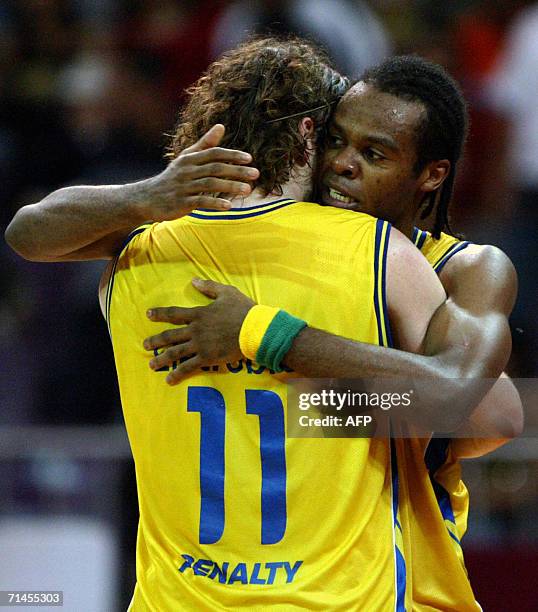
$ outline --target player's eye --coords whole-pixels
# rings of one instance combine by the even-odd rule
[[[380,161],[387,158],[380,152],[377,150],[370,147],[368,147],[363,151],[363,155],[367,161],[373,162]]]
[[[328,146],[334,147],[338,147],[343,145],[344,143],[343,139],[337,134],[335,133],[329,133],[328,136],[327,140],[328,142]]]

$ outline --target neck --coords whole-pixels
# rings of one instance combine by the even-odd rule
[[[247,208],[271,202],[280,199],[291,199],[299,201],[304,201],[311,192],[312,188],[312,174],[310,168],[304,169],[293,168],[292,172],[292,176],[286,183],[281,186],[282,190],[282,194],[274,193],[264,194],[259,188],[255,188],[249,196],[245,197],[235,197],[231,199],[233,208]]]
[[[415,220],[411,218],[412,219],[406,219],[401,221],[394,225],[397,229],[410,239],[412,238],[413,232],[415,225]]]
[[[235,197],[231,199],[233,209],[234,208],[248,208],[272,202],[279,199],[298,199],[289,192],[291,191],[283,190],[282,195],[272,193],[264,195],[260,190],[256,189],[247,197]]]

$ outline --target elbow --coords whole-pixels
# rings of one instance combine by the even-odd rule
[[[19,211],[12,220],[5,231],[4,237],[6,242],[11,248],[14,251],[26,259],[26,253],[24,247],[24,242],[22,239],[24,232],[19,221],[20,211]]]
[[[36,232],[32,225],[32,221],[31,214],[28,210],[29,207],[22,207],[16,214],[6,229],[4,235],[5,240],[12,250],[25,259],[29,261],[44,261],[43,257],[39,252],[36,241]]]

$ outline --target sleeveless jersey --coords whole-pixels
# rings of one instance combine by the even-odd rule
[[[422,612],[433,610],[457,610],[463,612],[474,612],[482,610],[474,597],[467,575],[460,541],[466,530],[469,505],[468,491],[461,479],[461,466],[458,460],[452,456],[449,439],[432,438],[429,442],[422,439],[397,440],[398,456],[401,477],[406,481],[401,492],[409,502],[401,512],[406,539],[404,545],[408,567],[412,567],[413,609]],[[434,239],[430,233],[415,228],[412,239],[438,274],[455,254],[466,248],[469,243],[443,233],[439,239]]]
[[[206,368],[171,388],[165,383],[166,371],[153,372],[148,366],[149,356],[141,340],[170,326],[150,322],[144,314],[149,307],[172,305],[195,306],[210,302],[190,285],[194,276],[234,285],[259,303],[281,307],[317,327],[356,340],[387,345],[390,341],[384,294],[385,260],[391,225],[362,214],[282,199],[266,205],[224,212],[198,210],[183,219],[140,227],[119,256],[108,288],[107,309],[125,421],[135,462],[140,513],[137,543],[137,583],[131,607],[132,611],[295,610],[403,610],[406,584],[404,559],[397,547],[397,466],[388,439],[287,439],[286,379],[290,373],[275,374],[248,360]]]

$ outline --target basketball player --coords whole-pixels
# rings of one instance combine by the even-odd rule
[[[200,138],[209,126],[227,117],[231,135],[241,134],[248,125],[260,173],[254,192],[229,211],[198,211],[182,219],[153,225],[135,232],[109,272],[105,306],[113,343],[126,423],[135,460],[140,504],[140,523],[137,550],[137,580],[132,610],[200,610],[279,607],[334,610],[401,609],[411,605],[412,590],[407,589],[397,502],[398,469],[394,450],[388,440],[296,440],[284,438],[283,379],[262,368],[228,368],[227,373],[201,372],[174,388],[163,384],[164,374],[148,369],[140,341],[153,326],[143,314],[148,306],[180,298],[194,305],[201,300],[188,281],[194,275],[209,275],[217,280],[235,284],[256,301],[267,303],[278,294],[286,307],[333,333],[372,343],[389,342],[388,315],[395,324],[401,349],[419,351],[431,316],[446,297],[439,282],[423,257],[404,237],[385,222],[351,212],[299,202],[310,189],[315,143],[333,102],[342,94],[346,84],[308,45],[263,40],[231,52],[209,70],[194,89],[174,144],[182,150]],[[428,167],[422,174],[423,191],[436,190],[440,177]],[[433,415],[432,429],[444,426],[445,414]],[[419,276],[419,293],[411,289],[411,270]],[[91,238],[81,247],[84,257],[90,255]],[[287,324],[301,329],[302,321],[289,317]],[[73,250],[49,255],[61,258]],[[233,146],[246,148],[237,137]],[[105,230],[96,240],[104,244]],[[124,219],[115,228],[127,227]]]
[[[304,375],[347,378],[392,374],[497,378],[510,354],[510,339],[507,320],[515,298],[516,280],[512,265],[495,247],[473,245],[444,234],[455,169],[465,136],[466,120],[465,104],[455,83],[438,67],[415,58],[395,58],[368,73],[340,102],[329,135],[323,167],[323,199],[326,204],[363,211],[386,218],[411,238],[438,273],[450,299],[435,315],[426,340],[430,358],[378,350],[374,347],[354,344],[314,329],[303,330],[284,359],[286,364]],[[422,523],[422,529],[410,530],[413,555],[412,569],[418,574],[413,582],[414,606],[418,609],[478,609],[459,563],[463,563],[459,541],[465,530],[469,498],[461,479],[457,459],[487,453],[518,433],[522,426],[521,404],[513,385],[506,379],[496,386],[448,445],[448,440],[433,440],[425,455],[433,486],[423,486],[417,477],[409,477],[411,519]],[[232,290],[209,283],[198,284],[209,297],[217,297],[220,304],[196,313],[196,328],[189,326],[148,340],[147,348],[161,348],[180,342],[154,359],[151,367],[169,366],[185,355],[195,354],[167,376],[172,384],[194,368],[236,357],[239,329],[251,303]],[[438,192],[424,196],[417,187],[418,172],[433,159],[444,176]],[[411,474],[419,474],[424,448],[407,445],[398,447]],[[190,311],[155,309],[153,320],[180,324],[190,320]],[[415,219],[435,211],[433,235],[414,228]],[[418,112],[409,122],[401,121],[410,102]],[[464,332],[465,344],[454,343],[454,328]],[[438,531],[443,518],[449,531]]]
[[[172,215],[177,214],[177,210],[174,209],[173,210],[169,203],[174,201],[174,206],[177,206],[178,197],[176,196],[179,195],[179,202],[181,205],[181,198],[184,194],[181,192],[178,194],[178,188],[181,184],[181,181],[178,181],[178,183],[172,186],[171,184],[167,185],[166,181],[163,181],[161,176],[161,181],[160,185],[157,181],[154,181],[155,186],[159,186],[161,188],[161,192],[154,195],[153,199],[160,205],[162,204],[166,207],[167,203],[169,209],[166,213]],[[60,240],[61,244],[59,245],[62,249],[66,249],[66,238],[73,240],[76,240],[76,231],[80,232],[82,227],[84,231],[88,232],[91,226],[89,226],[87,222],[83,225],[76,223],[77,216],[72,214],[78,211],[73,211],[73,205],[77,199],[73,197],[74,194],[69,190],[80,189],[82,188],[69,188],[66,190],[62,190],[62,194],[65,203],[69,204],[70,210],[71,218],[75,219],[75,227],[71,228],[71,231],[69,232],[69,236],[61,235],[56,234],[56,238]],[[76,257],[84,257],[92,256],[92,252],[94,253],[98,253],[99,249],[102,249],[105,243],[110,244],[108,234],[97,246],[90,244],[89,248],[84,246],[76,253]],[[484,441],[479,442],[481,446],[479,448],[469,449],[469,442],[465,440],[460,440],[460,447],[463,443],[468,447],[467,453],[472,452],[476,454],[484,451]],[[455,246],[453,240],[447,244],[443,245],[441,241],[435,244],[437,252],[439,252],[442,254],[448,250],[444,247],[450,247]],[[138,184],[138,190],[131,190],[131,194],[136,194],[137,198],[134,200],[137,202],[145,200],[141,196],[142,188],[141,184]],[[58,206],[56,209],[60,215],[58,219],[61,223],[66,224],[66,216],[67,210],[63,211],[58,209]],[[64,254],[52,253],[48,253],[46,257],[60,257],[71,258],[74,256],[68,253]],[[226,160],[231,162],[238,163],[237,156],[237,152],[229,152],[230,157]],[[232,186],[231,183],[222,183],[217,186],[224,192],[229,187],[235,188],[235,185]],[[116,202],[120,203],[119,197],[121,190],[116,188],[116,194],[111,194],[107,193],[105,197],[116,197]],[[91,196],[92,189],[96,188],[86,188],[83,194],[77,194],[87,198]],[[159,218],[160,211],[158,206],[154,206],[153,215],[148,214],[148,216],[154,216],[154,218]],[[110,188],[100,188],[101,192],[96,195],[100,202],[102,198],[104,200],[105,193],[102,192]],[[212,206],[216,204],[208,198],[207,198],[201,203],[206,206]],[[186,171],[181,177],[186,186],[186,178],[194,176],[190,167],[191,174],[189,176]],[[242,178],[246,181],[246,174],[240,174],[242,175],[237,174],[236,176],[230,176],[230,178],[235,179]],[[192,185],[191,191],[187,191],[187,193],[194,193],[200,189],[200,186],[196,186]],[[435,253],[430,251],[430,256],[432,264],[436,262]],[[126,230],[120,230],[118,233],[120,238],[122,238]],[[215,153],[221,154],[223,153],[222,149],[217,151],[211,151],[211,156]],[[93,236],[89,235],[83,238],[89,243],[92,237]],[[198,172],[198,176],[202,176],[201,172],[202,170],[202,166],[198,167],[200,168],[196,168]],[[151,194],[149,186],[145,186],[147,195]],[[212,173],[210,172],[204,176],[209,176],[215,173],[215,169],[212,167]],[[50,205],[54,204],[57,205],[61,202],[55,201],[57,202],[50,201]],[[196,160],[196,163],[202,163],[202,157]],[[103,224],[101,220],[101,225],[97,231],[102,231]],[[211,158],[207,157],[205,160],[209,161],[212,159],[218,159],[215,157]],[[168,188],[168,190],[162,188],[163,182]],[[476,440],[470,442],[476,446],[478,445]],[[175,188],[176,201],[173,200],[174,190]],[[213,191],[215,186],[211,184],[211,191]],[[229,173],[231,167],[227,167],[226,169]],[[514,429],[517,429],[517,424],[514,424]],[[51,214],[53,212],[53,208],[51,207],[50,210]],[[168,176],[171,174],[167,168]],[[456,249],[453,249],[452,254],[454,253]],[[492,444],[488,439],[487,443]],[[450,125],[448,125],[448,129],[451,129]],[[344,204],[349,204],[349,202],[344,202]],[[86,213],[88,211],[88,207],[85,210]],[[39,211],[43,215],[44,211]],[[131,227],[132,225],[128,226],[126,223],[126,227]],[[50,243],[47,248],[51,248]],[[27,236],[31,236],[31,234],[26,234]],[[449,260],[446,258],[445,263]],[[195,156],[191,155],[191,159]],[[360,372],[364,372],[363,368]],[[508,418],[506,422],[510,422]],[[249,168],[248,171],[253,171]],[[34,259],[37,256],[33,255]],[[390,362],[387,366],[390,367]],[[55,229],[58,227],[57,223]],[[419,238],[423,236],[422,233]],[[122,210],[126,213],[125,209]],[[179,168],[180,171],[183,168]],[[169,183],[173,183],[170,180]],[[242,187],[246,187],[244,184]],[[84,198],[78,198],[81,200]],[[100,211],[100,212],[102,216],[102,211]],[[43,236],[43,233],[39,234]],[[190,199],[193,200],[192,196]],[[245,163],[244,161],[240,163]],[[238,173],[240,170],[238,168]],[[441,258],[439,258],[441,263]],[[309,332],[304,332],[305,334]],[[248,161],[248,158],[245,159]],[[77,213],[80,214],[80,211]],[[454,443],[451,445],[454,446]],[[431,84],[430,87],[431,90]],[[195,182],[191,181],[193,183]],[[98,220],[98,214],[97,217]]]

